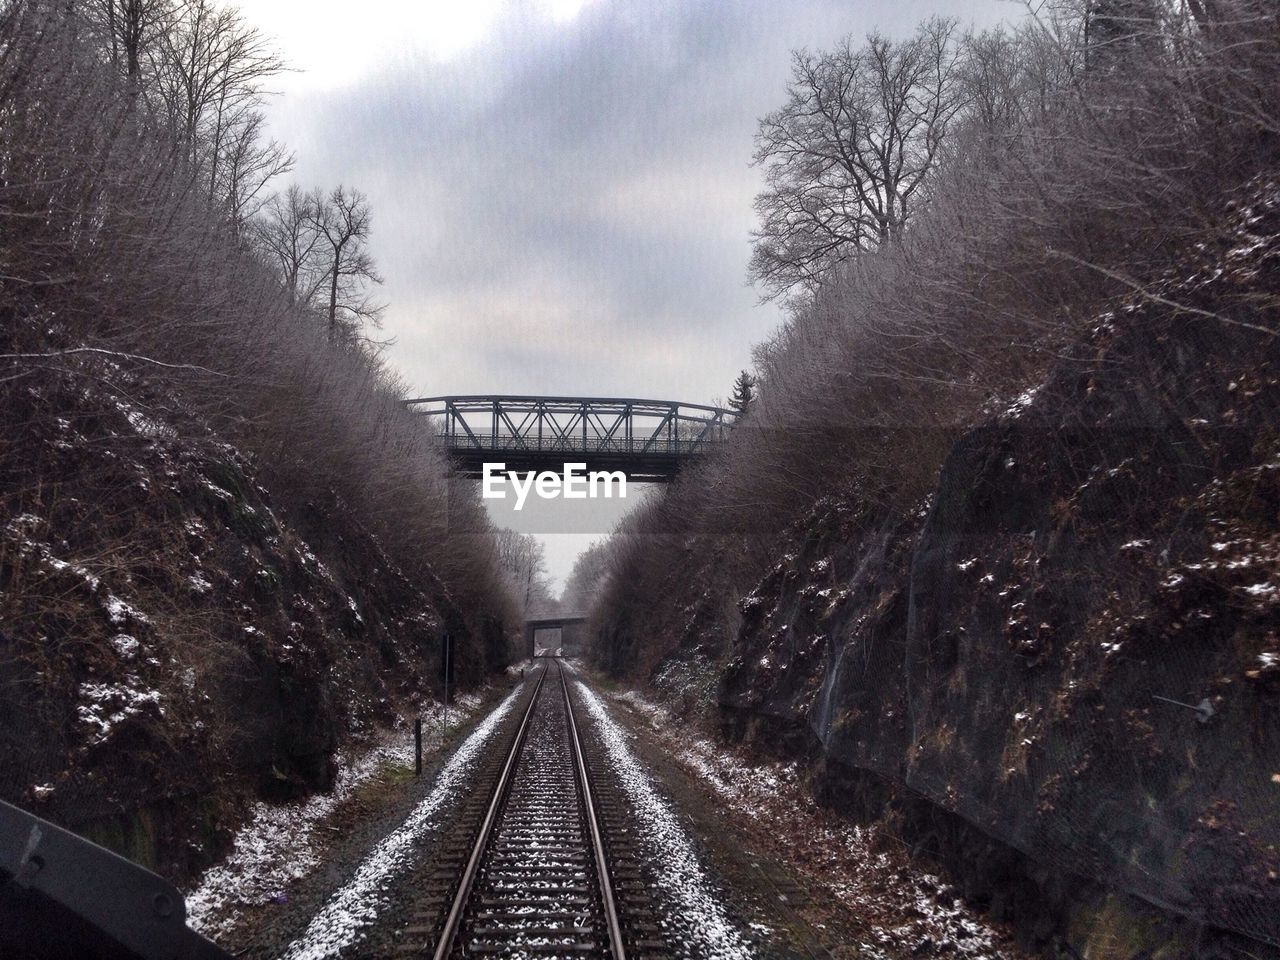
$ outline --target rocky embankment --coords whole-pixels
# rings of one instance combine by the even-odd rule
[[[771,752],[808,758],[815,788],[828,803],[861,819],[888,818],[919,853],[945,863],[970,900],[1015,921],[1025,945],[1067,956],[1271,956],[1280,942],[1280,635],[1280,348],[1274,291],[1280,288],[1280,194],[1273,187],[1256,205],[1234,211],[1235,229],[1222,242],[1201,247],[1157,288],[1098,318],[1041,385],[997,409],[955,443],[929,500],[889,510],[845,489],[823,500],[779,548],[779,561],[720,628],[732,633],[733,658],[721,676],[716,700],[725,732]],[[705,621],[718,602],[710,596],[690,615],[682,646],[656,673],[667,685],[716,640]]]
[[[76,830],[181,882],[220,855],[254,799],[293,799],[332,784],[335,747],[415,709],[438,682],[439,636],[448,629],[458,641],[460,683],[473,682],[505,660],[506,636],[485,611],[459,610],[440,582],[409,581],[336,496],[291,507],[274,506],[252,462],[206,427],[177,412],[181,405],[118,369],[112,377],[87,379],[71,370],[10,388],[0,460],[0,599],[3,603],[0,632],[0,797]]]

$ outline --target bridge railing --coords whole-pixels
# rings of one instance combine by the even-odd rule
[[[698,454],[719,440],[710,439],[670,439],[663,437],[652,437],[645,439],[596,439],[537,437],[532,438],[509,434],[471,436],[442,433],[454,449],[496,452],[504,451],[555,454],[563,453],[635,455],[667,454],[677,456]]]

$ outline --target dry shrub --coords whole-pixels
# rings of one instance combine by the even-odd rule
[[[291,304],[277,274],[262,263],[210,192],[198,167],[143,98],[104,63],[74,5],[18,0],[0,7],[0,269],[3,276],[0,392],[20,390],[53,370],[100,383],[136,376],[253,457],[275,498],[291,510],[339,504],[382,545],[399,567],[444,592],[467,616],[476,631],[517,615],[496,559],[491,528],[471,486],[450,485],[448,464],[422,417],[402,407],[403,386],[374,353],[358,344],[331,343],[314,313]],[[22,490],[13,490],[6,507],[22,510]]]
[[[687,633],[685,612],[699,595],[666,572],[713,566],[738,591],[762,573],[775,534],[825,493],[850,489],[862,500],[901,510],[928,495],[954,438],[995,403],[1037,383],[1068,342],[1118,295],[1143,294],[1180,252],[1225,230],[1227,204],[1242,185],[1273,167],[1280,128],[1280,13],[1266,0],[1130,3],[1131,15],[1103,30],[1076,5],[1060,5],[1005,32],[970,38],[965,65],[970,101],[928,186],[928,202],[898,239],[860,253],[809,298],[794,304],[786,324],[757,351],[762,397],[723,455],[703,465],[672,488],[666,502],[629,518],[613,541],[610,578],[596,613],[607,644],[669,652]],[[1225,317],[1202,317],[1204,324],[1235,322]]]

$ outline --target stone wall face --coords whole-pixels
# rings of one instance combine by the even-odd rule
[[[1024,932],[1035,946],[1069,934],[1075,950],[1130,929],[1175,957],[1205,928],[1246,938],[1256,956],[1280,944],[1280,684],[1280,483],[1280,349],[1199,314],[1147,301],[1100,318],[1045,382],[972,428],[952,449],[929,502],[894,514],[845,496],[823,500],[780,551],[780,561],[739,605],[743,620],[719,694],[727,731],[811,755],[823,798],[866,817],[895,804],[910,834],[969,878],[968,890],[999,912],[1037,918]],[[1213,310],[1276,287],[1276,213],[1273,204],[1251,221],[1249,240],[1234,251],[1210,251],[1165,291],[1167,301]],[[1260,310],[1250,322],[1273,322]]]

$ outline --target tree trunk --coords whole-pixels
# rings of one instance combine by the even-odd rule
[[[341,246],[335,250],[334,262],[331,272],[331,277],[329,307],[329,336],[331,342],[336,342],[337,338],[336,310],[339,266],[341,258]]]

